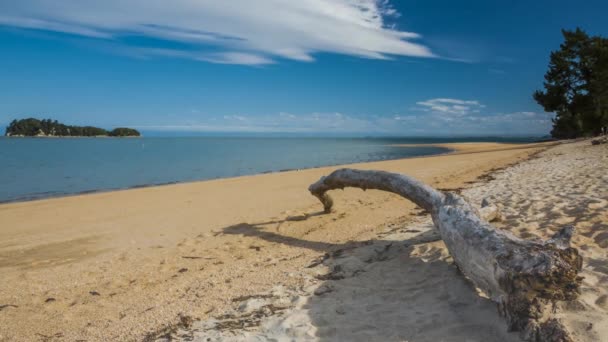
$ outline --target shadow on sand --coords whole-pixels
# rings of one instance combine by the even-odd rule
[[[266,231],[261,227],[270,223],[280,224],[286,220],[253,224],[243,223],[224,228],[223,233],[253,237],[276,243],[325,252],[324,257],[311,264],[310,269],[322,264],[331,272],[316,277],[321,284],[301,307],[288,310],[272,324],[262,324],[258,335],[246,335],[245,340],[265,340],[272,339],[301,340],[313,338],[323,341],[480,341],[519,341],[516,334],[507,332],[506,324],[498,314],[495,303],[478,295],[475,289],[462,275],[454,264],[434,231],[424,228],[401,227],[400,231],[386,235],[387,240],[376,240],[339,244],[306,240]]]

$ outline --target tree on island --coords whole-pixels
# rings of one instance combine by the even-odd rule
[[[534,99],[548,112],[554,112],[556,115],[553,121],[552,137],[565,139],[602,134],[602,129],[608,126],[608,39],[598,36],[590,36],[578,27],[575,31],[561,30],[565,40],[560,46],[560,50],[551,52],[549,69],[545,75],[544,91],[539,90],[534,93]]]
[[[137,130],[129,128],[117,128],[109,132],[101,128],[90,126],[71,126],[60,123],[56,120],[46,119],[40,120],[33,118],[18,120],[13,120],[6,129],[5,136],[55,136],[64,137],[68,136],[77,137],[108,136],[116,137],[137,136],[141,136]]]
[[[119,127],[114,129],[108,133],[110,135],[108,136],[116,137],[137,136],[141,135],[140,134],[137,130],[130,128]]]

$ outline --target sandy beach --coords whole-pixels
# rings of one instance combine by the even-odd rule
[[[508,332],[493,303],[477,294],[456,269],[441,241],[436,241],[428,216],[400,197],[380,192],[349,189],[335,193],[336,211],[324,215],[319,203],[307,190],[307,186],[338,167],[321,168],[41,200],[0,205],[0,341],[133,341],[165,339],[260,340],[275,339],[426,341],[517,341],[517,335]],[[591,146],[588,140],[583,142],[516,145],[485,143],[448,144],[457,152],[447,155],[350,165],[355,168],[404,172],[440,189],[460,191],[478,205],[487,196],[500,205],[505,219],[495,225],[526,238],[545,238],[566,223],[577,227],[574,243],[585,258],[583,292],[580,300],[557,308],[568,327],[580,341],[605,341],[608,337],[608,287],[607,190],[608,145]]]

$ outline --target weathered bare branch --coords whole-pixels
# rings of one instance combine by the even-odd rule
[[[500,310],[507,320],[510,329],[522,332],[522,336],[529,341],[571,341],[568,333],[558,320],[551,317],[549,304],[558,300],[571,300],[577,297],[581,279],[578,274],[582,266],[582,259],[575,248],[570,247],[569,243],[573,227],[568,227],[545,243],[520,239],[506,231],[496,229],[483,219],[496,219],[499,215],[498,208],[487,203],[480,212],[461,197],[452,193],[443,193],[408,176],[381,171],[367,171],[348,169],[340,169],[321,179],[309,187],[310,192],[322,202],[326,212],[331,211],[333,202],[327,191],[349,187],[383,190],[398,194],[430,212],[435,226],[458,267],[480,289],[499,305]]]
[[[444,196],[442,193],[425,184],[405,175],[392,173],[381,171],[366,171],[351,169],[340,169],[326,177],[322,177],[319,181],[313,184],[309,187],[309,191],[321,201],[324,206],[326,212],[330,212],[333,205],[333,200],[326,193],[331,190],[349,187],[359,188],[364,190],[371,189],[386,191],[401,195],[430,212],[432,208],[436,206],[443,200]]]

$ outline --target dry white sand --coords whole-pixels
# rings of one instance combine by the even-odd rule
[[[388,222],[376,238],[360,244],[338,246],[323,258],[303,269],[294,269],[290,276],[303,279],[300,287],[280,286],[252,297],[235,299],[233,308],[214,318],[187,324],[189,328],[182,328],[167,336],[178,340],[211,341],[291,341],[295,340],[340,341],[519,341],[518,334],[506,332],[506,324],[498,314],[495,304],[480,296],[456,269],[443,243],[436,240],[428,214],[406,223],[402,221]],[[592,146],[588,141],[554,147],[530,160],[494,173],[483,181],[463,191],[463,195],[478,205],[484,197],[500,206],[504,219],[494,225],[499,229],[507,229],[524,238],[547,238],[566,224],[574,225],[577,230],[572,244],[578,247],[584,259],[582,294],[578,300],[557,305],[556,314],[566,325],[576,341],[608,341],[608,145]],[[279,234],[259,236],[264,239],[279,240]],[[300,244],[315,244],[311,240]]]

